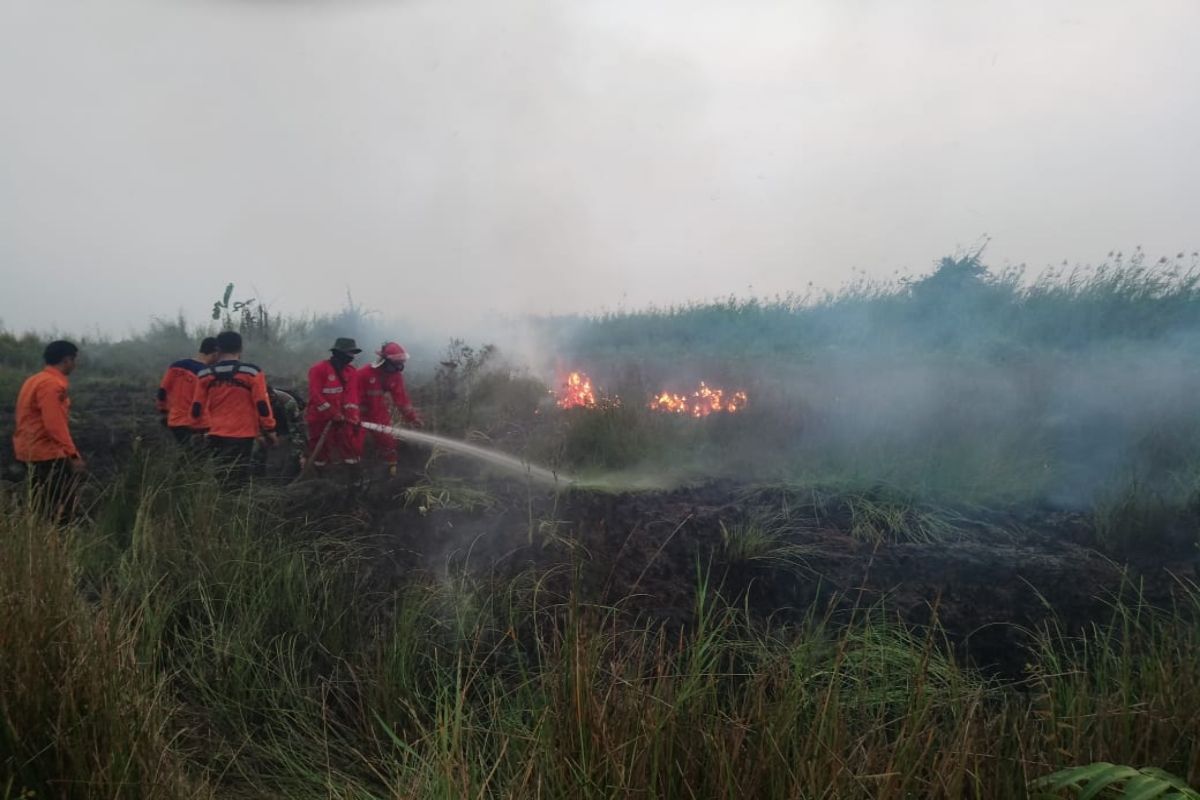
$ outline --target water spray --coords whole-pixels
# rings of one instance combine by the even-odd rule
[[[551,485],[568,484],[575,482],[573,478],[532,464],[517,457],[457,440],[433,434],[369,422],[362,422],[361,426],[365,429],[387,434],[400,440],[437,448],[474,458],[509,472],[527,477],[537,482]]]

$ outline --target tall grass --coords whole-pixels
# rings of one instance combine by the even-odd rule
[[[1063,267],[1028,281],[1019,270],[988,271],[977,254],[943,259],[930,275],[876,282],[860,275],[836,290],[534,321],[531,350],[547,357],[523,372],[492,349],[416,345],[408,377],[412,395],[433,428],[453,436],[483,434],[496,446],[573,473],[630,470],[676,479],[702,474],[868,486],[883,483],[916,495],[992,504],[1044,504],[1074,510],[1113,505],[1112,496],[1133,482],[1185,509],[1191,501],[1177,486],[1200,472],[1200,428],[1193,407],[1200,385],[1191,354],[1200,336],[1200,262],[1186,254],[1152,263],[1137,250],[1092,269]],[[148,419],[153,385],[169,362],[192,351],[209,328],[192,326],[184,319],[162,319],[122,341],[87,341],[72,392],[81,427],[112,427],[103,444],[131,435],[133,425],[114,424],[141,390]],[[416,336],[351,302],[341,313],[323,316],[274,314],[267,338],[248,337],[245,358],[261,365],[275,384],[297,388],[336,335],[356,335],[367,350],[383,338]],[[749,407],[735,419],[663,419],[646,411],[646,399],[662,390],[689,391],[698,380],[749,391]],[[590,413],[559,414],[546,394],[555,368],[585,368],[605,392],[621,396],[621,404]],[[15,396],[20,380],[37,365],[40,342],[0,331],[0,394]],[[115,408],[100,403],[116,383],[127,393]]]
[[[1131,254],[1111,253],[1106,261],[1094,267],[1061,265],[1028,280],[1022,267],[989,271],[979,252],[940,259],[933,271],[920,277],[872,279],[860,273],[838,289],[798,291],[770,298],[730,298],[665,307],[616,311],[588,317],[552,317],[539,321],[544,338],[564,343],[564,350],[586,358],[646,356],[720,358],[752,358],[809,355],[829,350],[908,352],[929,350],[965,353],[990,359],[1033,351],[1074,351],[1117,343],[1200,333],[1200,255],[1180,253],[1153,261],[1137,248]]]
[[[5,502],[0,564],[0,739],[0,796],[83,798],[106,797],[202,797],[208,793],[204,782],[194,779],[178,740],[187,729],[164,674],[155,671],[137,657],[145,632],[139,609],[120,606],[108,593],[85,600],[79,591],[79,563],[72,554],[79,549],[83,530],[60,531],[45,523],[40,515],[18,511]]]
[[[956,661],[938,628],[907,629],[872,607],[835,620],[814,609],[805,624],[781,629],[727,604],[701,560],[695,567],[697,609],[688,629],[667,628],[593,602],[571,574],[588,566],[564,556],[563,575],[527,574],[505,582],[462,571],[396,574],[385,557],[333,520],[290,521],[265,493],[228,493],[199,470],[135,461],[85,524],[60,532],[11,507],[0,522],[0,699],[0,786],[9,797],[31,789],[41,796],[536,797],[801,797],[805,798],[1022,797],[1030,780],[1060,767],[1102,761],[1168,768],[1194,783],[1200,779],[1200,591],[1190,585],[1174,612],[1152,611],[1131,594],[1107,622],[1078,637],[1049,627],[1029,650],[1029,681],[1003,685]]]

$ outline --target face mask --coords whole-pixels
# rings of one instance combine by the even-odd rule
[[[350,354],[339,352],[334,352],[331,357],[331,361],[337,366],[342,367],[349,365],[354,359],[352,355]]]

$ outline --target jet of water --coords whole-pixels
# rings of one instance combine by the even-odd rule
[[[398,439],[441,449],[475,458],[509,472],[525,476],[540,483],[552,485],[574,483],[573,478],[529,463],[513,456],[453,439],[433,434],[369,422],[361,422],[363,428],[391,435]]]

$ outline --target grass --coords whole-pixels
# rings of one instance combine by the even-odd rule
[[[778,518],[771,520],[755,520],[727,525],[721,522],[722,556],[727,563],[735,565],[743,564],[758,565],[796,571],[807,571],[806,557],[811,555],[809,548],[788,541],[785,537],[789,529],[786,519]]]
[[[73,532],[65,534],[45,525],[40,518],[6,507],[0,589],[0,721],[0,788],[5,797],[76,797],[119,796],[162,797],[205,796],[205,785],[189,773],[179,739],[185,729],[177,724],[178,705],[168,690],[166,678],[140,664],[136,656],[145,629],[136,609],[117,609],[105,598],[91,605],[78,593],[79,561],[70,554],[81,547]]]
[[[62,532],[13,507],[0,520],[0,601],[8,624],[0,628],[0,789],[8,796],[194,797],[198,796],[381,797],[1022,797],[1030,780],[1061,767],[1100,761],[1160,766],[1194,783],[1200,778],[1200,625],[1200,590],[1191,584],[1174,612],[1154,611],[1131,597],[1114,605],[1112,620],[1078,635],[1048,627],[1028,653],[1030,679],[1024,684],[1000,684],[957,662],[938,627],[904,628],[871,607],[837,623],[815,611],[802,626],[777,629],[727,605],[701,565],[694,625],[674,631],[592,602],[574,585],[528,573],[503,582],[468,573],[392,576],[364,546],[317,521],[298,528],[264,500],[224,493],[202,473],[146,461],[131,464],[88,521]],[[764,526],[728,532],[727,545],[748,559],[787,557]]]
[[[1047,269],[1030,281],[1021,268],[989,272],[978,253],[941,259],[929,275],[875,281],[859,274],[834,291],[805,290],[771,298],[734,298],[657,308],[625,310],[588,317],[553,317],[540,320],[539,333],[545,340],[565,343],[564,350],[584,358],[626,360],[645,355],[672,360],[695,357],[718,361],[812,355],[823,351],[908,353],[935,350],[997,360],[1044,350],[1078,352],[1098,345],[1109,348],[1131,340],[1146,341],[1197,330],[1200,325],[1200,255],[1181,253],[1155,260],[1139,249],[1129,254],[1110,253],[1106,261],[1094,267],[1068,266]]]
[[[60,531],[0,495],[0,797],[384,797],[781,798],[1024,797],[1039,777],[1101,762],[1163,768],[1196,786],[1200,773],[1200,589],[1181,578],[1178,605],[1165,611],[1146,607],[1134,586],[1113,602],[1111,619],[1080,632],[1052,625],[1031,633],[1025,681],[1001,683],[958,661],[938,624],[907,628],[876,607],[833,619],[812,608],[805,623],[782,628],[729,604],[701,558],[695,568],[697,606],[684,629],[634,615],[626,599],[599,606],[580,577],[589,549],[555,520],[521,520],[520,540],[565,553],[561,567],[499,578],[449,565],[435,572],[397,570],[378,546],[356,537],[353,518],[290,518],[278,492],[227,493],[200,466],[156,460],[134,445],[113,469],[87,520]],[[880,285],[859,279],[837,294],[726,302],[540,323],[561,357],[580,361],[623,398],[594,412],[553,410],[539,381],[486,348],[452,347],[455,366],[411,386],[435,427],[464,437],[480,431],[499,447],[586,477],[612,492],[700,477],[779,483],[777,513],[726,525],[717,556],[726,564],[772,567],[807,581],[806,552],[787,539],[797,527],[839,528],[869,547],[893,542],[950,543],[963,528],[985,529],[994,509],[1078,511],[1111,554],[1189,553],[1200,543],[1200,433],[1187,345],[1200,330],[1197,266],[1182,258],[1151,266],[1137,253],[1090,272],[1064,270],[1030,283],[1013,272],[990,274],[976,260],[953,259],[927,278]],[[126,342],[90,342],[72,390],[80,438],[99,451],[132,440],[162,364],[191,351],[197,331],[170,321]],[[355,309],[343,318],[290,320],[246,354],[274,375],[298,376],[337,333],[372,341],[385,333]],[[654,415],[640,401],[667,382],[699,379],[748,388],[751,406],[739,415],[696,420]],[[495,496],[433,470],[396,505],[484,514],[495,508]],[[0,333],[0,385],[10,397],[37,360],[37,339]]]
[[[544,363],[514,364],[501,348],[452,342],[448,349],[415,346],[409,387],[433,430],[458,437],[481,433],[498,448],[568,473],[613,483],[613,473],[649,475],[659,485],[703,476],[844,486],[859,492],[881,484],[922,500],[997,506],[1040,505],[1109,515],[1120,482],[1139,484],[1139,492],[1161,496],[1171,519],[1190,508],[1191,494],[1177,488],[1200,474],[1200,423],[1193,410],[1200,383],[1191,367],[1191,344],[1200,332],[1200,261],[1183,254],[1154,263],[1137,250],[1096,267],[1050,270],[1032,282],[1016,271],[988,271],[977,253],[942,260],[930,275],[879,282],[855,278],[841,290],[532,321],[531,334]],[[100,429],[99,450],[133,436],[164,364],[191,352],[200,333],[182,320],[161,320],[126,341],[84,341],[84,364],[72,382],[78,429]],[[329,337],[350,334],[367,343],[401,334],[352,304],[336,315],[295,318],[272,313],[273,328],[264,335],[248,330],[247,356],[284,385],[300,385],[306,366],[324,356]],[[749,406],[737,415],[694,420],[655,414],[644,406],[658,390],[692,388],[698,380],[748,390]],[[555,409],[547,392],[563,368],[588,370],[601,390],[622,400],[593,411]],[[39,339],[0,331],[0,390],[9,397],[38,359]]]

